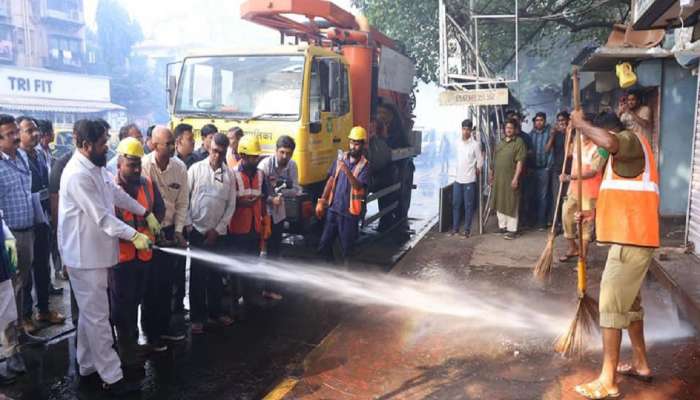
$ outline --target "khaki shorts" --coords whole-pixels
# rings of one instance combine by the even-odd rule
[[[609,251],[601,282],[599,303],[600,321],[600,326],[604,328],[626,329],[631,322],[643,320],[643,310],[641,306],[640,291],[655,249],[631,246],[612,245]]]
[[[568,196],[564,202],[562,208],[562,224],[564,232],[564,237],[567,239],[576,239],[578,236],[578,226],[575,221],[575,214],[578,210],[578,202],[576,198],[572,196]],[[590,220],[583,223],[583,239],[589,242],[592,240],[594,228],[594,220]],[[595,209],[596,199],[584,199],[583,202],[584,205],[583,210],[591,210]]]

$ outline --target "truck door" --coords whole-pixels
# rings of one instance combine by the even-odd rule
[[[322,169],[324,174],[329,165],[336,158],[336,149],[347,149],[347,137],[352,124],[352,115],[350,106],[349,77],[346,66],[339,57],[318,57],[313,60],[311,70],[310,103],[309,111],[310,129],[314,143],[312,151],[317,155],[312,158],[323,161],[315,167]]]

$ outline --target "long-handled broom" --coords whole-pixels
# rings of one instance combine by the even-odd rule
[[[578,301],[575,317],[565,334],[557,339],[555,346],[555,351],[567,357],[580,357],[583,353],[583,343],[585,336],[597,326],[599,315],[597,302],[591,297],[586,294],[587,284],[586,261],[585,249],[583,245],[583,218],[581,217],[578,222],[579,244],[579,254],[577,266],[577,275],[578,283],[577,287]],[[576,68],[573,72],[573,88],[574,108],[580,111],[580,98],[579,81]],[[582,172],[582,140],[580,131],[577,135],[577,170]],[[577,179],[578,191],[578,210],[580,215],[582,212],[583,197],[582,184],[582,179]]]
[[[551,271],[553,260],[554,243],[557,235],[556,230],[556,224],[563,192],[563,185],[560,183],[558,191],[551,229],[544,249],[533,269],[533,275],[536,280],[543,283],[549,281],[551,276]],[[564,171],[569,154],[568,154],[571,137],[571,129],[567,128],[566,132],[564,161],[563,162],[562,171]]]

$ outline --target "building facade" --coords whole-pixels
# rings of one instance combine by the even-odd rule
[[[126,120],[125,108],[110,102],[110,78],[87,74],[97,62],[95,50],[87,51],[85,18],[83,0],[0,0],[0,112],[17,115],[24,114],[53,121],[57,131],[71,131],[73,122],[82,118],[104,118],[115,128]]]

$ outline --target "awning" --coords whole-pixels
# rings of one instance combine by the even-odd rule
[[[657,58],[661,59],[674,57],[671,51],[656,47],[648,49],[642,48],[609,47],[601,46],[594,51],[587,54],[581,54],[573,61],[578,65],[582,71],[614,71],[616,65],[621,62],[626,61],[638,61]]]
[[[125,107],[110,102],[96,101],[86,101],[21,97],[14,97],[0,96],[0,109],[45,112],[85,113],[94,113],[115,110],[125,110]]]

